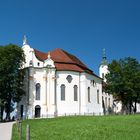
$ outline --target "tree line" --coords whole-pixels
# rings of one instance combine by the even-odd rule
[[[5,110],[6,114],[6,119],[9,120],[10,118],[10,112],[13,111],[13,106],[15,102],[19,102],[20,101],[23,94],[25,94],[23,88],[24,82],[23,84],[25,72],[23,68],[22,70],[22,65],[25,61],[25,58],[23,50],[19,47],[16,45],[11,44],[4,46],[0,46],[0,120],[4,119],[3,118],[3,113]],[[115,100],[116,101],[120,101],[122,104],[122,112],[127,111],[128,113],[132,113],[132,112],[136,113],[136,104],[140,102],[140,64],[135,58],[127,57],[126,58],[118,60],[114,60],[108,65],[108,69],[109,73],[106,75],[107,83],[106,81],[105,91],[110,94],[112,94]]]

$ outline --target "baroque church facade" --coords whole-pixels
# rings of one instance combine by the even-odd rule
[[[105,75],[108,71],[107,70],[107,62],[105,54],[102,59],[102,62],[99,68],[99,76],[97,75],[75,56],[63,50],[58,48],[52,51],[45,53],[39,51],[30,47],[27,43],[26,38],[24,38],[22,48],[25,54],[25,62],[22,67],[25,69],[25,78],[24,83],[25,95],[17,106],[18,113],[18,117],[21,118],[47,117],[59,116],[81,114],[81,115],[86,114],[102,115],[107,111],[108,107],[112,108],[113,104],[113,96],[103,92],[103,81]]]

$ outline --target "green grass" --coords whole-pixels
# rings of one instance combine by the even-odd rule
[[[23,131],[23,140],[27,139],[26,138],[25,136],[26,130],[25,130],[28,123],[30,126],[31,136],[31,140],[140,140],[140,115],[132,115],[130,116],[99,116],[93,117],[95,116],[67,117],[63,117],[51,119],[43,119],[29,120],[23,121],[22,125]],[[18,140],[17,126],[14,123],[13,130],[13,135],[12,140]]]

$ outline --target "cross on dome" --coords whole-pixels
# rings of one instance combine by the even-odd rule
[[[23,41],[23,45],[26,45],[27,43],[27,39],[25,35],[24,34]]]

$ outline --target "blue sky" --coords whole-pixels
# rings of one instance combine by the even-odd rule
[[[140,61],[140,0],[0,0],[0,45],[5,45],[11,43],[16,44],[20,46],[22,45],[23,36],[26,35],[27,37],[28,44],[32,47],[44,52],[58,48],[62,48],[70,53],[75,55],[79,58],[90,68],[97,74],[102,55],[102,49],[105,48],[109,62],[113,59],[117,59],[122,58],[129,56],[133,57]]]

